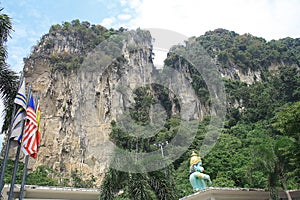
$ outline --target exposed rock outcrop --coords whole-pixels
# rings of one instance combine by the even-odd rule
[[[84,43],[78,38],[61,34],[51,34],[44,36],[40,43],[34,49],[31,56],[26,61],[24,69],[28,85],[32,83],[33,94],[39,94],[42,115],[41,120],[41,128],[42,139],[37,160],[31,160],[30,165],[33,169],[41,165],[48,165],[65,177],[69,176],[72,170],[78,170],[87,176],[94,175],[97,179],[97,184],[99,185],[107,169],[115,146],[109,139],[111,128],[110,122],[119,116],[134,103],[133,89],[153,83],[152,76],[158,72],[152,62],[152,51],[151,36],[147,31],[129,31],[120,38],[121,42],[117,39],[107,40],[108,44],[102,43],[88,52],[84,52]],[[189,99],[185,93],[190,93],[191,87],[185,87],[183,83],[180,87],[179,95],[192,110],[189,117],[197,119],[203,116],[203,112],[199,101],[195,101],[196,97]],[[80,67],[74,69],[63,70],[58,66],[54,67],[53,56],[63,55],[65,57],[80,56],[85,55]],[[186,76],[174,77],[176,83],[185,82]],[[178,112],[174,105],[172,112]],[[173,99],[174,95],[170,93],[169,97]],[[115,48],[111,55],[109,50]],[[109,49],[105,49],[108,45]]]

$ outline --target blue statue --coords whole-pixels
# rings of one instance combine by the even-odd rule
[[[191,156],[190,163],[190,175],[189,179],[194,191],[205,190],[207,186],[204,180],[207,180],[210,186],[212,183],[209,175],[202,173],[204,170],[204,168],[202,166],[202,162],[200,157],[194,152],[193,152]]]

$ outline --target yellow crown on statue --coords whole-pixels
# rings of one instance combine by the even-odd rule
[[[191,155],[190,164],[191,165],[198,164],[196,163],[201,162],[201,159],[199,155],[198,157],[198,154],[193,151]]]

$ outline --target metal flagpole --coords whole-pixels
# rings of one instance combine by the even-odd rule
[[[26,155],[25,158],[24,166],[23,171],[22,181],[21,184],[19,196],[19,200],[23,200],[24,189],[27,175],[28,167],[29,159],[29,155]],[[37,95],[36,100],[36,105],[38,105],[39,98]],[[37,109],[37,107],[35,108]],[[35,111],[37,112],[37,110]]]
[[[16,178],[16,172],[17,174],[19,160],[21,148],[21,144],[18,145],[18,146],[16,155],[15,160],[13,173],[9,192],[8,200],[12,200],[14,197],[14,193],[13,195],[14,190],[14,186]],[[31,87],[30,85],[28,92],[28,96],[26,104],[26,108],[27,108],[31,94]],[[22,128],[21,134],[23,135],[23,130],[24,132],[25,123],[23,119]]]
[[[29,161],[29,155],[26,155],[25,160],[24,166],[22,179],[20,191],[19,196],[19,200],[23,200],[23,196],[25,183],[27,175],[27,168]]]
[[[9,193],[8,200],[12,200],[14,197],[14,193],[13,195],[14,190],[14,186],[16,178],[16,173],[18,169],[18,165],[20,153],[21,145],[18,145],[18,146],[15,159],[13,172],[10,188]]]
[[[14,103],[12,115],[11,121],[7,137],[6,141],[5,152],[2,165],[1,167],[0,182],[0,193],[2,197],[2,192],[4,185],[4,179],[5,171],[7,163],[9,151],[10,145],[10,138],[12,133],[12,129],[14,118],[14,117],[16,110],[16,104]],[[24,77],[23,72],[21,72],[20,81],[18,89],[19,90],[23,82]]]

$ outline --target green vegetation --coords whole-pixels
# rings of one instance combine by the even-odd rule
[[[207,172],[212,177],[213,186],[230,187],[263,188],[269,189],[273,199],[278,199],[277,193],[278,189],[300,189],[300,145],[300,120],[300,39],[285,38],[268,42],[262,38],[256,37],[249,34],[240,35],[232,31],[219,29],[205,33],[203,36],[191,38],[191,41],[200,43],[214,60],[221,70],[230,70],[234,67],[241,70],[246,74],[249,70],[261,72],[261,82],[257,79],[251,86],[240,81],[237,74],[234,75],[235,79],[224,79],[227,98],[227,113],[225,122],[218,141],[211,152],[203,158],[203,165]],[[118,171],[112,168],[108,171],[101,187],[100,199],[177,199],[193,192],[188,179],[189,171],[189,160],[192,150],[198,150],[201,146],[209,125],[210,116],[208,114],[199,124],[197,134],[193,142],[183,155],[171,164],[158,171],[143,173],[133,173]],[[31,56],[32,60],[39,57],[48,58],[53,71],[62,72],[66,74],[78,69],[87,53],[103,41],[116,33],[125,29],[109,30],[99,25],[90,25],[90,23],[75,20],[71,22],[65,22],[61,25],[53,25],[48,33],[41,40],[43,51]],[[168,89],[158,85],[152,84],[134,90],[135,105],[128,111],[132,119],[137,125],[145,126],[150,124],[149,114],[151,106],[160,103],[166,111],[166,122],[155,136],[144,138],[138,138],[123,130],[116,121],[112,121],[112,131],[109,138],[119,147],[134,152],[149,152],[157,150],[155,143],[171,140],[177,133],[181,120],[173,111],[180,111],[179,100],[172,96]],[[92,187],[95,181],[94,177],[83,181],[83,175],[76,170],[72,172],[69,179],[59,180],[60,175],[46,167],[39,167],[32,173],[28,175],[28,184],[33,183],[39,185],[59,185],[79,187]],[[165,61],[165,66],[184,71],[191,79],[191,83],[201,103],[207,108],[211,102],[205,81],[190,63],[174,54],[170,53]],[[58,46],[68,42],[71,51],[52,51]],[[7,168],[5,182],[8,183],[12,167],[11,162]],[[132,45],[128,47],[130,53],[136,53],[142,48]],[[141,37],[149,37],[146,32],[138,31]],[[114,64],[126,63],[125,58],[123,60]],[[20,173],[18,172],[17,184],[20,180]],[[120,87],[120,91],[125,90]]]
[[[173,177],[174,171],[174,167],[170,165],[162,169],[153,172],[143,173],[132,173],[119,171],[112,168],[110,168],[101,187],[100,199],[174,199],[178,198],[175,188],[175,181]],[[112,121],[112,130],[110,137],[117,146],[130,151],[139,152],[150,152],[156,150],[157,148],[154,144],[163,140],[166,141],[170,140],[176,132],[172,127],[174,124],[178,124],[178,119],[175,117],[167,120],[167,122],[164,127],[156,136],[143,138],[139,138],[131,135],[127,132],[124,132],[120,126],[114,121]],[[134,122],[131,122],[142,126],[150,123],[149,112],[150,106],[158,102],[165,102],[164,106],[168,112],[168,102],[164,97],[165,89],[154,84],[139,88],[134,91],[135,106],[130,110],[130,114]]]
[[[50,176],[54,174],[55,174],[54,170],[46,166],[40,166],[33,172],[28,174],[26,181],[26,184],[31,185],[48,186],[55,186],[59,185],[57,180]],[[24,168],[19,168],[22,169]]]
[[[67,51],[63,49],[57,52],[54,52],[49,55],[50,62],[52,66],[53,70],[63,71],[65,73],[78,69],[83,61],[87,53],[93,49],[104,40],[110,37],[115,31],[112,29],[108,30],[102,26],[98,25],[92,25],[88,22],[85,21],[81,22],[77,19],[70,22],[65,22],[61,25],[57,24],[50,27],[49,33],[42,38],[41,42],[45,42],[44,47],[45,50],[52,48],[58,43],[68,45],[69,50]]]
[[[235,65],[243,69],[245,73],[250,69],[254,70],[261,69],[266,69],[272,65],[281,65],[282,61],[286,65],[299,65],[300,61],[300,39],[285,38],[278,40],[273,40],[269,42],[262,38],[256,37],[250,34],[246,34],[240,35],[234,32],[223,29],[215,29],[217,30],[207,32],[202,36],[198,37],[197,40],[207,51],[213,58],[217,55],[218,62],[225,68],[231,67]]]
[[[7,53],[6,46],[5,44],[10,37],[10,33],[13,29],[12,28],[11,18],[3,12],[3,8],[0,8],[0,63],[0,97],[3,102],[5,109],[3,113],[0,113],[1,115],[4,114],[4,121],[2,129],[2,132],[7,131],[11,120],[11,116],[13,111],[13,107],[12,107],[15,96],[17,91],[18,83],[18,78],[15,72],[8,68],[10,67],[6,64]]]
[[[64,22],[61,24],[52,25],[50,29],[48,34],[46,34],[40,39],[39,43],[33,50],[34,54],[33,54],[28,58],[24,58],[24,62],[26,63],[28,59],[38,59],[36,58],[48,59],[50,63],[52,71],[58,71],[62,72],[66,75],[73,71],[79,69],[84,59],[87,55],[92,50],[103,41],[109,38],[116,33],[127,30],[121,27],[119,30],[110,29],[108,30],[104,27],[100,25],[92,25],[86,21],[81,22],[77,19],[70,22]]]
[[[12,176],[12,174],[14,166],[14,160],[10,160],[10,158],[7,163],[4,177],[4,183],[9,184],[10,184]],[[19,184],[21,183],[22,176],[23,174],[22,170],[18,170],[18,172],[16,174],[16,183]],[[17,168],[22,169],[23,169],[24,165],[23,163],[19,163],[19,167]],[[1,166],[2,168],[2,163],[3,163],[1,158]]]
[[[49,176],[49,175],[54,173],[54,171],[45,166],[39,166],[33,173],[29,173],[27,177],[26,184],[38,185],[45,186],[53,186],[58,185],[58,182],[53,179],[54,178]],[[10,158],[7,163],[4,179],[5,184],[10,184],[11,182],[14,165],[14,160],[10,160]],[[18,170],[16,174],[16,184],[20,184],[22,179],[23,173],[24,163],[20,162],[19,163]],[[2,159],[1,162],[2,164]]]
[[[54,170],[49,167],[45,166],[39,166],[33,171],[28,173],[26,180],[26,184],[28,185],[49,186],[62,186],[66,187],[85,188],[93,188],[96,180],[94,176],[92,176],[89,178],[84,178],[83,174],[76,169],[71,172],[70,178],[62,178],[60,174],[59,174]],[[14,167],[14,160],[9,159],[7,164],[5,173],[4,182],[6,184],[10,184],[11,182],[13,169]],[[21,184],[22,177],[23,175],[24,163],[20,162],[19,161],[19,165],[18,170],[16,174],[16,184]],[[2,164],[2,159],[1,162]]]
[[[210,174],[213,181],[213,186],[229,187],[264,188],[269,189],[273,199],[277,199],[277,189],[300,189],[299,168],[299,137],[300,133],[299,108],[300,99],[299,92],[300,85],[299,62],[299,39],[286,38],[276,41],[266,42],[262,39],[254,37],[248,34],[240,36],[233,32],[217,29],[195,39],[202,43],[212,56],[222,56],[225,50],[228,54],[228,62],[233,65],[226,65],[223,60],[219,60],[222,68],[233,66],[255,70],[261,70],[263,81],[248,85],[237,80],[224,80],[227,97],[227,114],[224,128],[217,143],[209,154],[202,159],[207,174]],[[199,128],[198,134],[190,148],[184,156],[183,161],[176,170],[176,183],[181,197],[191,193],[191,189],[187,189],[189,182],[185,175],[188,173],[188,160],[191,150],[200,148],[202,141],[201,132],[205,132],[205,124]],[[233,56],[236,49],[243,52],[252,49],[245,58],[259,63],[255,68],[246,60]],[[272,65],[276,65],[278,69],[274,71],[264,70]],[[278,51],[278,58],[273,55],[275,50]],[[253,53],[259,51],[258,55]],[[255,45],[251,46],[254,41]]]
[[[239,35],[231,31],[219,29],[208,33],[198,38],[193,38],[196,42],[200,42],[212,57],[216,57],[219,65],[224,69],[232,67],[240,68],[245,74],[250,70],[260,70],[262,81],[249,85],[238,80],[224,79],[228,104],[225,124],[218,141],[211,152],[203,158],[203,165],[213,181],[213,186],[224,187],[269,188],[272,199],[278,199],[277,190],[300,189],[299,168],[299,138],[300,132],[299,127],[300,123],[299,110],[300,101],[299,90],[300,86],[299,65],[299,39],[286,38],[276,41],[267,42],[263,39],[255,37],[249,34]],[[189,169],[189,161],[191,150],[199,150],[205,135],[209,120],[209,115],[200,123],[196,137],[184,155],[167,167],[171,171],[170,176],[175,182],[175,190],[171,192],[176,195],[168,198],[173,199],[191,194],[192,190],[188,179]],[[102,186],[101,199],[126,199],[132,199],[129,195],[133,193],[130,189],[131,184],[143,184],[143,188],[137,189],[141,195],[137,199],[161,199],[157,195],[153,196],[154,189],[149,188],[149,173],[139,174],[140,180],[131,179],[130,173],[118,186],[114,185],[123,175],[115,175],[122,172],[114,170],[115,176],[107,176]],[[113,129],[111,137],[115,143],[123,148],[137,150],[136,144],[144,144],[137,149],[141,151],[150,151],[152,143],[172,139],[180,123],[180,119],[168,114],[168,121],[157,135],[147,141],[139,142],[125,133],[113,121]],[[151,87],[137,89],[136,107],[130,112],[137,122],[144,123],[148,120],[149,105],[159,102],[167,111],[172,101],[168,96],[168,91],[162,88],[155,90]],[[210,101],[206,85],[200,74],[185,60],[170,52],[164,65],[189,73],[192,78],[191,84],[203,105],[208,106]],[[168,180],[163,175],[156,179],[161,184]],[[267,69],[271,66],[276,66],[273,71]],[[173,189],[173,184],[167,185],[168,189]],[[121,195],[117,195],[120,190],[125,190]],[[155,98],[151,97],[155,92]]]

